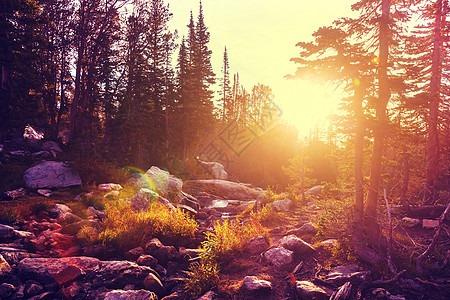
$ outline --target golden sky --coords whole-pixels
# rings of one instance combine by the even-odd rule
[[[300,134],[307,135],[312,128],[325,119],[328,114],[335,112],[336,104],[341,95],[326,87],[326,83],[320,84],[297,80],[289,80],[282,78],[287,74],[293,74],[297,66],[289,59],[297,56],[298,50],[295,44],[300,41],[310,41],[312,33],[321,26],[330,25],[334,19],[352,14],[350,6],[356,0],[202,0],[206,26],[208,26],[211,37],[209,46],[212,51],[212,62],[215,73],[220,79],[223,62],[223,52],[225,45],[228,50],[231,73],[239,72],[241,82],[250,92],[253,85],[260,83],[270,86],[273,90],[276,102],[282,107],[284,119],[298,127]],[[195,21],[198,14],[199,0],[168,0],[173,17],[170,23],[170,27],[178,30],[180,42],[182,36],[187,36],[187,26],[192,9]]]

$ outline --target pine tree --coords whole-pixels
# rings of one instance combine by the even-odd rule
[[[227,50],[227,48],[225,47],[223,59],[223,65],[222,69],[223,77],[221,85],[222,89],[221,91],[222,97],[222,104],[221,102],[222,108],[222,122],[224,123],[229,120],[227,118],[230,113],[231,109],[230,104],[231,106],[231,91],[230,80],[229,76],[230,76],[228,55]]]

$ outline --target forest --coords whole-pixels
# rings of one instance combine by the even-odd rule
[[[211,291],[215,296],[206,299],[244,299],[447,299],[450,295],[449,267],[450,169],[450,8],[448,0],[354,0],[352,17],[342,17],[311,31],[311,39],[292,45],[299,55],[285,58],[295,64],[295,72],[286,71],[285,80],[318,82],[343,91],[338,113],[330,116],[328,128],[316,128],[307,136],[300,136],[296,127],[283,120],[283,113],[270,86],[256,81],[251,88],[241,84],[238,71],[232,75],[226,44],[223,53],[212,53],[209,29],[201,0],[194,11],[186,12],[186,27],[173,30],[170,0],[2,0],[0,7],[0,200],[0,226],[16,226],[15,231],[31,231],[36,237],[20,236],[34,246],[27,252],[57,259],[67,256],[38,243],[38,236],[28,218],[49,224],[53,207],[67,203],[80,224],[76,231],[61,221],[63,235],[71,233],[78,250],[72,256],[87,255],[97,246],[104,250],[91,255],[103,261],[133,257],[140,246],[143,255],[159,257],[160,264],[152,265],[160,289],[145,280],[135,286],[151,292],[157,299],[176,294],[182,299],[193,299]],[[16,286],[30,286],[25,280],[26,259],[10,258],[5,247],[12,247],[12,238],[0,234],[0,290],[22,300],[37,294],[19,295]],[[28,184],[26,173],[44,160],[67,163],[80,175],[80,183],[55,186]],[[112,299],[79,278],[59,284],[58,297],[65,299]],[[332,281],[323,272],[346,263],[356,263],[361,269],[375,272],[371,280],[353,275],[343,284]],[[167,274],[174,259],[192,248],[200,255],[184,268],[181,257],[176,266],[189,275],[178,284]],[[294,253],[294,260],[284,264],[261,265],[255,254],[264,256],[272,250],[285,248]],[[314,257],[302,258],[308,251],[289,244],[290,232],[313,249]],[[319,294],[303,289],[300,278],[326,287]],[[178,253],[169,258],[156,250],[155,238]],[[268,244],[260,252],[249,250],[251,241],[262,236]],[[248,269],[259,274],[254,289],[247,286]],[[103,195],[102,184],[121,183],[120,189],[108,187],[116,193]],[[223,59],[220,73],[212,69],[212,55]],[[326,239],[335,238],[338,246],[323,246]],[[289,200],[289,209],[279,208],[277,202]],[[313,231],[299,233],[309,220]],[[108,294],[125,287],[109,285]],[[168,183],[162,188],[157,181],[164,177]],[[2,269],[3,256],[11,270]],[[36,188],[50,188],[46,196]],[[16,281],[4,277],[13,271]],[[94,216],[87,222],[86,208]],[[138,176],[149,178],[149,187]],[[155,201],[140,207],[149,197]],[[47,141],[59,146],[43,147]],[[5,289],[9,283],[15,291]]]

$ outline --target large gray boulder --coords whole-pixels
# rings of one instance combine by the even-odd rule
[[[141,188],[146,188],[156,192],[159,195],[172,201],[180,201],[182,197],[181,190],[182,190],[183,182],[182,180],[170,174],[168,171],[162,170],[155,166],[153,166],[137,181],[137,186]]]
[[[224,180],[214,179],[207,180],[189,180],[184,182],[182,190],[196,197],[205,193],[211,195],[217,199],[236,200],[255,200],[264,196],[264,191],[261,189],[250,187],[244,184]]]
[[[293,251],[296,255],[301,256],[313,253],[316,251],[310,244],[306,242],[294,235],[290,235],[283,237],[280,241],[280,246],[289,250]]]
[[[57,188],[83,185],[80,177],[68,164],[64,162],[49,161],[45,161],[35,166],[30,168],[25,171],[23,176],[25,183],[28,188]]]
[[[296,289],[297,293],[300,297],[300,299],[311,299],[324,300],[328,299],[331,295],[331,291],[322,287],[320,287],[311,282],[307,281],[297,281],[296,284]]]
[[[251,291],[268,290],[272,289],[272,287],[271,282],[264,280],[260,280],[255,276],[246,276],[243,280],[243,286],[246,290]]]
[[[284,248],[280,247],[278,248],[274,248],[270,249],[264,253],[264,258],[271,263],[277,267],[282,267],[291,263],[292,263],[293,259],[293,252]]]

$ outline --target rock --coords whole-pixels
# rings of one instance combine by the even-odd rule
[[[315,235],[317,233],[317,229],[316,225],[310,222],[303,224],[299,229],[299,231],[303,234],[310,234]]]
[[[149,291],[143,290],[130,290],[126,291],[122,290],[115,290],[108,292],[105,297],[104,300],[157,300],[158,298],[155,294]]]
[[[38,189],[37,192],[38,194],[43,196],[46,197],[51,197],[53,193],[51,190],[47,189]]]
[[[7,283],[1,283],[0,286],[0,294],[3,300],[4,299],[8,299],[15,293],[16,289],[14,285]]]
[[[174,259],[177,255],[177,250],[172,246],[164,246],[150,253],[158,260],[158,261],[160,265],[166,266],[169,261]]]
[[[83,185],[80,176],[71,169],[68,164],[63,162],[49,161],[45,161],[35,166],[30,168],[25,171],[23,176],[25,183],[28,188],[56,188],[74,186],[78,186]]]
[[[152,166],[141,178],[137,183],[138,186],[142,188],[147,188],[154,191],[158,194],[163,197],[171,200],[178,203],[181,199],[181,192],[183,184],[182,180],[172,175],[168,171],[162,170],[155,166]]]
[[[109,288],[122,288],[129,284],[137,285],[145,279],[147,275],[151,273],[156,274],[156,271],[151,268],[144,266],[140,266],[135,263],[127,261],[102,261],[99,267],[96,271],[97,278],[101,281],[98,282]]]
[[[58,218],[58,216],[64,213],[68,212],[72,212],[72,211],[68,206],[64,204],[59,204],[59,203],[55,205],[55,207],[48,210],[49,215],[53,218]]]
[[[28,156],[30,153],[28,151],[22,150],[18,150],[16,151],[11,151],[9,152],[11,155],[23,157]]]
[[[184,212],[192,217],[194,217],[199,213],[196,210],[189,206],[181,204],[177,204],[176,206]]]
[[[119,199],[120,192],[116,190],[112,190],[114,191],[111,191],[107,193],[103,196],[106,199],[111,200],[115,200]]]
[[[42,150],[47,151],[53,151],[61,153],[62,151],[62,150],[58,144],[59,143],[57,143],[53,141],[46,141],[42,144],[41,148]]]
[[[96,210],[94,207],[90,206],[85,210],[86,214],[90,215],[90,218],[96,218],[100,220],[103,220],[105,217],[106,216],[104,212],[99,210]]]
[[[40,151],[32,153],[32,157],[35,158],[41,158],[39,159],[47,158],[51,158],[52,156],[52,154],[47,151]]]
[[[321,244],[319,245],[326,247],[330,247],[330,248],[334,247],[338,244],[338,240],[336,239],[328,239],[319,243]]]
[[[265,280],[257,280],[259,279],[255,276],[246,276],[243,280],[243,285],[245,289],[250,291],[265,290],[269,290],[273,287],[272,286],[270,282]]]
[[[41,132],[36,131],[32,126],[28,125],[27,125],[24,130],[23,137],[24,139],[29,140],[40,140],[44,138],[44,134]]]
[[[263,236],[255,236],[257,237],[253,237],[249,242],[247,246],[247,251],[252,255],[259,254],[265,251],[269,246],[266,240]]]
[[[402,295],[389,295],[388,300],[406,300],[406,296]]]
[[[408,217],[403,217],[401,221],[402,226],[409,228],[419,225],[421,223],[419,219],[410,218]]]
[[[201,207],[198,200],[193,196],[182,191],[181,194],[181,204],[187,205],[188,206],[198,211]]]
[[[322,185],[319,185],[315,186],[307,190],[305,193],[306,196],[316,196],[320,195],[321,192],[324,186]]]
[[[203,167],[206,172],[205,173],[208,177],[205,179],[214,179],[227,180],[228,178],[228,174],[225,170],[224,166],[221,164],[217,162],[208,162],[200,160],[198,160],[199,164]]]
[[[75,215],[70,212],[67,212],[60,214],[57,219],[57,222],[62,225],[67,225],[73,223],[80,222],[82,219],[76,215]]]
[[[15,200],[26,195],[27,192],[25,188],[19,188],[19,189],[8,191],[7,190],[4,194],[6,198],[6,199]]]
[[[132,261],[136,261],[140,256],[144,254],[144,249],[141,247],[137,247],[130,250],[125,253],[125,258],[128,260]]]
[[[15,235],[15,231],[13,227],[6,225],[0,224],[0,241],[1,241],[13,238]]]
[[[280,246],[287,249],[292,251],[298,256],[307,255],[312,253],[316,251],[310,244],[306,242],[294,235],[290,235],[283,237],[280,241]]]
[[[67,234],[73,235],[74,236],[84,227],[93,227],[98,223],[92,220],[84,220],[83,218],[83,220],[76,222],[65,225],[67,226],[62,227],[61,232]]]
[[[95,258],[89,257],[66,257],[62,258],[25,258],[18,263],[17,271],[21,279],[32,279],[37,281],[42,284],[46,284],[60,282],[64,283],[79,277],[83,273],[93,273],[100,265],[101,261]]]
[[[136,262],[139,265],[143,266],[147,266],[153,268],[158,264],[158,260],[152,256],[150,255],[140,255]]]
[[[43,291],[44,293],[44,287],[37,282],[32,280],[31,280],[27,282],[24,289],[24,295],[28,297],[31,297],[42,293]]]
[[[149,205],[152,202],[158,199],[159,195],[155,192],[152,190],[145,188],[141,188],[131,199],[131,207],[136,210],[138,211],[146,209]]]
[[[293,204],[293,202],[289,199],[282,199],[284,200],[279,200],[275,201],[270,204],[275,211],[279,212],[283,211],[285,212],[290,210]]]
[[[346,282],[352,277],[356,277],[361,279],[365,279],[367,272],[365,271],[359,271],[358,267],[355,265],[348,265],[346,266],[339,266],[332,269],[326,277],[325,280],[328,281],[333,284],[338,286],[342,285]]]
[[[433,229],[438,227],[439,225],[439,220],[425,219],[422,220],[423,224],[422,225],[424,229]]]
[[[243,184],[234,182],[216,179],[212,179],[208,180],[189,180],[183,183],[183,191],[193,195],[194,197],[201,196],[203,192],[211,195],[217,199],[232,200],[254,200],[264,195],[264,191],[260,189],[249,187]]]
[[[346,300],[351,299],[352,285],[350,282],[347,282],[337,290],[330,298],[330,300]]]
[[[162,296],[166,294],[166,290],[159,279],[155,274],[151,273],[147,275],[147,276],[142,283],[142,285],[144,289],[149,290],[153,292],[159,297],[161,298]]]
[[[323,300],[328,299],[332,295],[324,289],[308,281],[297,281],[296,284],[296,289],[298,296],[299,294],[300,299],[312,299]]]
[[[157,238],[154,238],[148,242],[145,246],[145,250],[147,254],[151,254],[158,249],[164,246]]]
[[[99,190],[106,191],[119,191],[123,189],[123,188],[120,184],[110,183],[106,183],[104,184],[100,184],[98,187]]]
[[[197,299],[198,300],[212,300],[216,298],[216,294],[212,291],[209,291],[207,292]]]
[[[2,255],[0,253],[0,278],[1,278],[10,274],[12,270],[12,269],[8,262],[4,259]]]
[[[264,253],[264,258],[271,263],[277,267],[281,267],[289,264],[292,263],[293,259],[293,252],[284,248],[280,247],[281,248],[274,248],[270,249]]]

